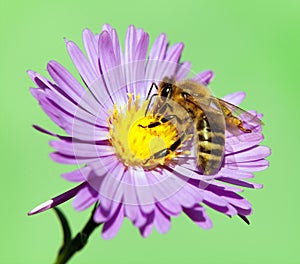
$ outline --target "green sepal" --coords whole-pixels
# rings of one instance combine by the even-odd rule
[[[71,230],[68,222],[65,216],[61,210],[59,208],[55,207],[53,208],[56,214],[60,221],[62,227],[63,233],[63,244],[62,248],[66,245],[70,244],[72,237]]]

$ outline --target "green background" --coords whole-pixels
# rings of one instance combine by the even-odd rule
[[[95,32],[100,32],[102,24],[109,23],[116,27],[122,40],[129,23],[143,28],[150,33],[151,43],[159,33],[166,32],[171,43],[183,41],[185,45],[183,59],[192,61],[194,71],[198,72],[205,69],[215,70],[216,77],[211,86],[215,94],[220,97],[234,91],[245,90],[248,96],[242,107],[248,109],[256,109],[265,114],[264,143],[272,148],[273,153],[269,158],[271,166],[268,170],[256,174],[256,182],[265,184],[263,190],[246,190],[244,194],[252,203],[254,208],[250,226],[235,218],[231,219],[212,211],[208,210],[215,227],[207,232],[199,228],[183,215],[172,220],[172,227],[169,233],[162,235],[154,231],[150,237],[143,239],[129,221],[125,220],[120,232],[112,241],[101,240],[100,229],[93,234],[86,248],[72,259],[70,263],[271,263],[300,263],[299,249],[300,241],[299,185],[300,179],[298,165],[299,151],[299,95],[300,1],[272,1],[188,1],[174,1],[166,2],[154,0],[148,2],[136,1],[98,1],[87,0],[79,2],[73,0],[48,2],[30,0],[23,2],[1,0],[0,22],[0,69],[1,167],[1,214],[0,263],[52,263],[61,242],[60,227],[52,210],[29,218],[26,213],[36,205],[74,186],[60,178],[60,173],[70,171],[70,167],[54,163],[48,156],[51,150],[48,144],[49,137],[41,134],[30,127],[32,123],[60,132],[40,108],[28,91],[32,83],[25,72],[28,68],[46,75],[46,62],[52,59],[58,60],[75,74],[74,68],[66,52],[63,37],[73,40],[82,47],[81,32],[86,26]],[[71,219],[72,230],[78,231],[84,224],[91,211],[77,213],[68,202],[61,207]]]

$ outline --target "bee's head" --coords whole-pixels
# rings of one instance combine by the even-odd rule
[[[172,95],[173,87],[172,83],[164,82],[162,82],[161,85],[161,89],[160,96],[167,98],[170,98]]]

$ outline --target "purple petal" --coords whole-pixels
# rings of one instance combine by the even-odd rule
[[[186,79],[186,78],[190,71],[191,67],[191,63],[186,61],[182,63],[181,63],[176,73],[176,80],[181,80]]]
[[[184,47],[183,43],[177,43],[168,48],[167,53],[165,58],[164,60],[168,63],[164,63],[162,66],[161,72],[163,73],[163,76],[167,76],[170,77],[175,76],[176,70],[178,67],[178,63],[179,63],[182,52],[182,51]]]
[[[75,43],[71,41],[67,41],[67,49],[71,58],[79,73],[82,78],[87,86],[90,87],[94,82],[96,80],[100,77],[99,73],[96,73],[94,69],[93,69],[88,61],[82,52],[79,48]]]
[[[124,204],[133,205],[139,205],[135,186],[134,181],[135,183],[134,176],[134,169],[131,167],[129,167],[124,174],[123,181],[126,187],[126,188],[124,191]],[[134,210],[136,209],[134,208],[130,208]],[[127,208],[126,209],[127,211]]]
[[[128,217],[136,227],[140,228],[140,227],[144,226],[147,220],[145,216],[142,212],[139,206],[135,205],[131,205],[125,204],[125,213],[126,217]]]
[[[89,29],[85,29],[83,32],[83,41],[85,49],[86,52],[91,65],[92,66],[95,73],[100,73],[99,65],[98,63],[99,59],[98,52],[97,41],[94,35]]]
[[[212,222],[206,213],[204,208],[203,207],[199,205],[195,205],[194,207],[190,208],[184,208],[183,210],[188,217],[195,223],[199,226],[204,229],[210,229],[212,226]]]
[[[181,211],[182,211],[182,207],[171,198],[167,198],[167,199],[157,202],[157,206],[165,213],[170,216],[176,216],[180,215]]]
[[[109,221],[105,222],[102,231],[102,238],[107,239],[112,239],[118,232],[123,222],[124,217],[123,208],[123,207],[120,203],[119,206],[114,215],[111,217]]]
[[[218,188],[221,188],[223,190],[235,193],[243,192],[244,190],[241,188],[235,187],[237,186],[228,185],[222,182],[223,181],[218,181],[219,177],[220,177],[222,176],[219,176],[219,172],[218,175],[212,183],[208,181],[206,183],[210,185],[208,186],[214,186]]]
[[[80,143],[84,143],[100,145],[110,145],[107,139],[103,140],[92,140],[86,141],[81,139],[75,138],[77,137],[64,136],[54,133],[43,128],[37,125],[33,125],[33,128],[42,133],[56,137],[61,140],[69,143],[74,142]]]
[[[224,198],[232,205],[236,208],[239,208],[247,211],[251,211],[252,209],[251,204],[245,199],[236,199],[228,197]]]
[[[102,185],[99,188],[98,192],[109,201],[119,203],[123,201],[124,191],[122,179],[124,174],[124,166],[117,160],[116,159],[115,163],[111,164],[111,166],[107,172],[107,174],[104,178]]]
[[[146,219],[147,219],[145,224],[141,227],[139,228],[140,230],[141,235],[145,238],[146,237],[147,237],[151,234],[153,227],[152,229],[153,225],[154,217],[155,215],[153,211],[152,213],[146,214]]]
[[[39,126],[34,124],[35,125],[32,125],[33,128],[40,132],[51,136],[56,137],[62,140],[70,142],[71,141],[75,139],[73,138],[68,136],[64,136],[54,133]]]
[[[246,93],[244,92],[237,92],[230,94],[225,96],[225,97],[222,98],[223,100],[235,105],[239,105],[244,99],[246,97]]]
[[[129,26],[126,33],[125,44],[125,53],[124,51],[125,59],[125,64],[126,64],[134,60],[134,56],[135,48],[137,44],[137,39],[136,28],[132,25],[130,26]]]
[[[175,193],[173,197],[170,197],[175,201],[183,207],[192,207],[194,204],[199,202],[203,200],[203,196],[202,196],[201,192],[195,192],[193,188],[193,186],[190,186],[186,184],[184,186]]]
[[[198,74],[191,79],[195,81],[196,82],[201,83],[205,85],[208,85],[212,80],[214,76],[214,73],[211,71],[209,70],[205,70],[207,71],[204,71]]]
[[[219,212],[223,214],[225,214],[229,216],[232,216],[237,214],[237,210],[231,205],[229,204],[226,206],[222,206],[215,204],[212,203],[207,201],[204,201],[204,205],[205,204],[214,210]]]
[[[156,206],[155,209],[155,213],[154,224],[158,232],[163,233],[164,233],[168,232],[171,226],[171,223],[170,216],[169,216],[166,214],[160,209]]]
[[[81,133],[87,133],[82,131],[89,131],[85,128],[89,127],[92,135],[94,134],[94,130],[98,130],[101,135],[107,128],[107,123],[100,120],[99,117],[95,116],[88,112],[84,110],[55,89],[49,81],[43,77],[36,75],[40,83],[43,82],[43,85],[48,85],[46,90],[38,89],[31,89],[31,91],[35,97],[36,97],[44,111],[46,112],[49,117],[61,127],[69,134],[77,133],[79,138]],[[106,127],[102,128],[96,124],[102,122]],[[85,129],[81,129],[82,125]],[[104,114],[108,115],[105,111]],[[98,111],[101,109],[98,107]],[[75,129],[79,128],[78,131]],[[101,118],[105,118],[104,116]]]
[[[246,150],[242,151],[225,155],[225,164],[234,163],[238,163],[245,162],[254,161],[266,158],[268,156],[272,153],[271,152],[269,148],[265,146],[256,146]]]
[[[238,214],[246,216],[251,214],[252,212],[252,208],[245,209],[237,207],[236,205],[235,208]]]
[[[221,197],[229,203],[236,207],[242,208],[247,210],[250,209],[251,209],[251,204],[245,199],[241,196],[231,191],[225,190],[224,188],[217,186],[213,185],[209,185],[207,188],[207,190],[211,191],[217,195]]]
[[[147,221],[147,219],[145,215],[144,213],[143,215],[143,213],[139,207],[138,208],[137,213],[134,221],[133,222],[133,223],[135,227],[139,228],[143,226],[144,226]]]
[[[61,65],[58,62],[54,61],[50,61],[47,66],[47,69],[50,75],[57,84],[58,86],[62,88],[62,90],[72,98],[76,103],[81,105],[85,109],[90,112],[95,113],[99,112],[99,106],[96,100],[92,100],[95,99],[89,95],[87,103],[86,101],[87,97],[86,95],[86,91],[74,77]]]
[[[180,191],[183,194],[181,195],[185,195],[190,196],[190,204],[181,204],[186,207],[191,207],[188,205],[193,205],[192,202],[197,203],[201,202],[203,199],[203,193],[200,191],[199,193],[199,189],[193,185],[188,183],[184,185]]]
[[[118,36],[117,31],[108,24],[104,24],[102,28],[102,31],[107,31],[109,33],[111,40],[112,38],[113,49],[115,53],[116,60],[120,62],[122,65],[122,63],[124,60],[122,50],[120,45]]]
[[[81,182],[86,180],[88,175],[91,171],[91,168],[87,166],[86,166],[84,167],[83,167],[74,171],[73,171],[66,173],[62,174],[61,176],[65,179],[72,182]]]
[[[254,177],[253,173],[247,171],[243,171],[235,170],[224,167],[219,171],[218,176],[219,177],[226,177],[234,179],[252,178]]]
[[[127,87],[127,93],[131,93],[137,95],[139,92],[143,98],[146,93],[145,89],[136,90],[141,86],[137,84],[145,79],[145,67],[147,50],[148,48],[149,38],[148,34],[141,30],[136,29],[134,26],[129,26],[126,34],[125,45],[125,71]]]
[[[143,32],[143,34],[142,34],[139,42],[138,43],[137,47],[136,60],[146,60],[146,56],[148,51],[149,39],[149,35],[147,33]],[[144,67],[143,70],[144,72]]]
[[[77,210],[80,211],[84,210],[88,208],[92,205],[98,201],[98,194],[94,189],[89,186],[86,186],[86,187],[80,190],[76,195],[72,203],[73,207]]]
[[[36,207],[27,214],[29,215],[33,215],[42,212],[59,205],[59,204],[63,203],[68,200],[72,198],[82,189],[86,187],[87,183],[85,182],[68,191],[60,195],[55,197],[40,205]]]
[[[138,212],[139,209],[137,205],[124,204],[124,209],[126,217],[128,217],[132,222],[137,218]]]
[[[108,221],[115,213],[119,206],[119,203],[117,203],[105,198],[106,197],[100,197],[100,204],[94,214],[94,216],[93,218],[96,223],[100,223]]]
[[[167,42],[167,38],[165,34],[160,34],[156,39],[153,44],[149,54],[149,59],[152,60],[163,60],[165,56],[167,48],[168,43]]]
[[[179,63],[181,55],[182,55],[182,51],[184,47],[184,44],[182,43],[177,43],[173,45],[167,50],[167,53],[165,57],[165,60],[168,61]]]
[[[147,237],[152,233],[153,227],[153,223],[150,223],[140,228],[140,232],[142,236],[142,237],[146,238]]]
[[[154,211],[154,198],[150,188],[149,187],[150,184],[144,171],[135,171],[133,177],[135,186],[135,190],[140,207],[143,212],[147,214],[153,211]]]
[[[53,161],[64,164],[75,164],[77,165],[89,163],[95,161],[100,158],[79,158],[73,155],[66,155],[56,152],[52,153],[50,153],[50,157]]]
[[[112,96],[112,101],[119,103],[117,105],[124,105],[127,100],[127,96],[124,92],[120,94],[119,90],[125,86],[125,77],[123,71],[123,67],[117,67],[121,64],[120,57],[116,57],[116,56],[111,37],[107,31],[103,31],[99,39],[99,51],[101,70],[104,72],[103,77],[105,84],[105,89],[104,93],[107,93],[106,97]]]
[[[99,42],[99,49],[100,61],[102,70],[104,73],[108,71],[110,69],[114,67],[115,67],[121,63],[121,61],[116,58],[111,37],[107,31],[103,31],[100,35]]]
[[[148,48],[149,37],[148,34],[141,29],[137,29],[133,26],[132,25],[128,27],[126,35],[125,44],[125,64],[129,63],[136,60],[141,60],[146,59],[146,55]]]
[[[72,156],[73,155],[79,158],[79,159],[84,158],[95,158],[103,156],[106,156],[114,153],[114,151],[113,147],[104,145],[87,144],[83,143],[68,142],[62,141],[51,141],[50,140],[49,145],[59,152],[64,155],[68,155]]]
[[[85,90],[80,84],[70,73],[70,72],[65,69],[62,65],[55,61],[50,61],[47,65],[47,69],[49,73],[53,80],[57,83],[59,87],[61,87],[64,92],[73,98],[74,101],[79,102],[81,98],[85,92]]]
[[[263,139],[263,135],[259,133],[246,133],[240,135],[228,138],[226,138],[226,143],[225,147],[226,153],[230,154],[232,152],[236,152],[250,148],[255,146],[259,144]]]
[[[161,179],[161,181],[158,181],[162,176],[158,173],[153,173],[153,178],[157,178],[158,183],[152,186],[152,192],[157,202],[158,200],[162,206],[169,204],[168,205],[167,209],[171,210],[171,212],[176,212],[177,210],[181,211],[181,205],[185,205],[187,206],[192,203],[196,203],[194,197],[188,192],[185,196],[183,193],[183,187],[186,183],[186,181],[175,176],[171,171],[165,170],[164,173],[165,179]]]
[[[219,179],[220,181],[236,185],[248,188],[261,188],[264,187],[260,184],[256,184],[256,183],[241,181],[243,180],[234,179],[226,177],[218,177],[218,181]]]
[[[222,207],[228,207],[228,203],[221,197],[212,192],[204,190],[203,192],[204,200],[204,201],[208,202],[212,204],[215,204]]]
[[[165,34],[160,34],[153,44],[149,54],[148,62],[146,66],[145,76],[145,80],[149,80],[149,81],[146,85],[146,87],[150,87],[151,83],[155,81],[156,82],[160,82],[164,76],[165,73],[161,70],[163,66],[165,63],[163,60],[165,56],[167,50],[168,42],[167,44],[167,39]]]
[[[115,154],[111,155],[108,155],[89,163],[89,165],[92,169],[95,174],[101,177],[106,175],[108,172],[112,167],[112,166],[116,166],[119,162],[120,163],[118,159]]]
[[[69,122],[69,120],[65,120],[63,116],[61,116],[59,112],[58,114],[57,112],[53,106],[47,99],[44,93],[44,92],[39,89],[35,89],[33,87],[30,91],[37,100],[38,100],[41,107],[46,114],[50,117],[53,122],[66,131],[68,131],[70,127]]]
[[[183,177],[186,177],[190,179],[202,179],[203,175],[199,174],[199,173],[194,171],[195,169],[194,164],[186,164],[182,165],[178,165],[174,166],[173,170]]]
[[[251,172],[260,171],[265,169],[269,167],[269,163],[267,160],[263,159],[262,160],[258,160],[247,162],[232,163],[226,164],[225,165],[226,168],[234,170],[238,170]]]

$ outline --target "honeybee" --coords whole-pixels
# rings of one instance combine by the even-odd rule
[[[166,122],[175,122],[177,127],[181,130],[177,140],[170,146],[152,155],[151,158],[157,159],[166,156],[171,152],[176,150],[180,146],[184,139],[190,132],[192,127],[194,132],[195,148],[197,156],[197,166],[204,175],[212,175],[218,172],[223,160],[225,144],[225,129],[235,129],[241,133],[252,133],[252,128],[245,127],[244,121],[256,125],[262,125],[261,120],[248,112],[228,102],[213,96],[206,86],[191,80],[187,80],[175,82],[173,78],[165,77],[157,87],[156,82],[152,84],[147,97],[148,100],[153,87],[157,88],[157,93],[152,95],[148,104],[145,115],[150,111],[156,116],[160,117],[158,121],[142,127],[152,128]],[[152,98],[156,98],[151,109],[150,108]],[[238,117],[242,113],[243,120]]]

